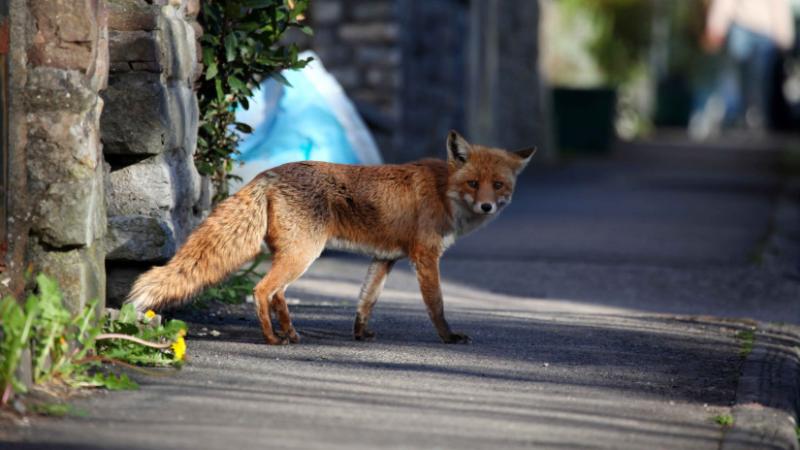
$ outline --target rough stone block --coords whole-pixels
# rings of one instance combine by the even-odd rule
[[[97,177],[67,182],[54,182],[49,184],[47,190],[41,193],[35,206],[32,220],[31,231],[40,237],[41,241],[52,247],[61,248],[87,245],[104,235],[106,230],[105,202],[102,179],[99,175]]]
[[[141,216],[118,216],[109,218],[107,235],[105,241],[107,256],[107,260],[144,261],[154,261],[167,259],[173,255],[176,250],[177,244],[171,222],[160,218]]]
[[[55,181],[75,181],[94,177],[100,159],[96,119],[75,113],[63,112],[42,112],[28,117],[28,176],[32,183],[40,182],[46,184]]]
[[[159,25],[162,35],[160,40],[162,60],[161,64],[165,70],[167,80],[181,80],[188,83],[192,80],[196,67],[196,41],[194,30],[189,22],[185,21],[179,10],[171,7],[163,7],[159,20]]]
[[[157,62],[161,60],[160,50],[155,32],[145,31],[109,31],[109,54],[111,63],[126,62]]]
[[[101,117],[101,131],[105,154],[159,154],[165,152],[167,135],[172,125],[166,115],[167,104],[166,91],[157,74],[131,72],[112,76],[108,88],[101,93],[106,105],[104,113]]]
[[[180,148],[185,150],[187,154],[192,155],[196,149],[197,134],[199,119],[199,110],[198,103],[195,92],[185,83],[172,83],[168,86],[166,100],[167,100],[166,111],[167,117],[171,118],[171,126],[167,129],[166,142],[167,149],[176,149]]]
[[[170,211],[174,208],[172,174],[172,170],[163,156],[157,156],[110,173],[109,178],[109,189],[107,194],[108,206],[108,213],[110,217],[118,216],[145,215],[156,217],[167,217]]]
[[[200,209],[203,188],[201,178],[196,169],[191,154],[180,150],[172,151],[169,165],[171,172],[173,183],[174,207],[172,211],[171,218],[178,243],[182,243],[199,222],[198,213]]]
[[[155,73],[161,73],[162,69],[161,65],[157,62],[130,62],[129,66],[131,70],[136,71]]]
[[[108,0],[109,16],[109,21],[108,26],[110,30],[123,31],[137,31],[135,30],[149,31],[154,30],[157,26],[157,18],[159,11],[159,7],[148,4],[145,0]]]
[[[106,292],[105,280],[103,240],[93,242],[89,247],[65,251],[52,251],[43,247],[40,243],[32,242],[29,248],[29,259],[36,269],[57,280],[61,289],[64,302],[68,309],[73,312],[78,312],[90,302],[95,299],[99,299],[101,308],[104,304],[103,300]]]
[[[85,113],[96,106],[97,100],[97,92],[91,88],[88,79],[79,72],[48,67],[37,67],[28,72],[25,96],[27,110],[32,112],[47,111],[67,111],[79,113]]]
[[[29,5],[32,17],[36,24],[36,31],[28,52],[29,59],[34,66],[49,66],[58,68],[80,70],[86,73],[90,72],[95,62],[96,48],[98,37],[98,8],[100,2],[89,0],[30,0]]]
[[[110,68],[109,41],[109,36],[106,24],[107,20],[107,12],[104,10],[101,20],[101,26],[96,47],[96,52],[95,63],[92,69],[88,74],[90,78],[90,87],[96,92],[104,89],[107,87]]]
[[[94,109],[83,114],[67,112],[45,112],[28,115],[28,173],[29,195],[33,200],[31,231],[40,236],[41,241],[52,247],[59,248],[89,244],[105,233],[105,206],[102,159],[99,146],[98,117],[102,108],[102,102],[97,102]]]
[[[120,62],[116,63],[110,63],[109,71],[111,74],[115,74],[129,72],[132,70],[134,70],[132,66],[129,62]]]

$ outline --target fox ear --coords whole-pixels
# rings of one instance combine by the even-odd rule
[[[467,161],[471,148],[470,144],[457,132],[455,130],[451,130],[448,134],[447,140],[448,160],[456,162],[458,164],[462,164]]]
[[[517,173],[521,172],[525,168],[535,154],[537,150],[536,146],[522,149],[513,151],[511,153],[517,156],[521,160],[521,164],[517,170]]]

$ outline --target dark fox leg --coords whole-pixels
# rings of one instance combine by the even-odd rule
[[[443,342],[448,343],[468,343],[470,340],[468,336],[460,333],[454,333],[445,319],[443,307],[443,300],[440,286],[439,263],[439,255],[432,252],[425,252],[412,255],[412,262],[414,263],[421,292],[425,304],[430,318]]]
[[[381,292],[386,279],[395,262],[394,260],[382,260],[374,259],[368,270],[366,278],[362,286],[359,297],[359,303],[354,324],[354,337],[357,341],[374,337],[375,333],[367,328],[367,324],[373,308]]]
[[[292,324],[288,306],[285,299],[285,289],[284,289],[277,292],[273,297],[270,305],[274,310],[279,321],[284,337],[288,338],[289,342],[294,343],[299,343],[299,337],[295,329]]]

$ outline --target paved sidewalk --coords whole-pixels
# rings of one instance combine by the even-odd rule
[[[787,433],[795,404],[778,400],[796,398],[800,283],[790,248],[777,258],[771,245],[785,214],[791,218],[797,203],[781,201],[785,187],[781,179],[756,164],[688,164],[678,158],[665,158],[670,164],[630,161],[579,161],[560,168],[531,171],[509,210],[493,224],[457,244],[442,262],[447,317],[455,329],[471,335],[473,345],[440,345],[426,316],[411,269],[402,262],[391,275],[374,314],[375,342],[354,342],[350,336],[356,297],[367,266],[365,259],[333,254],[322,258],[289,292],[292,313],[303,340],[302,344],[275,348],[263,345],[251,305],[226,306],[211,312],[180,312],[191,321],[188,365],[176,376],[141,378],[141,391],[95,395],[77,402],[89,415],[58,420],[34,419],[29,427],[0,431],[9,448],[46,448],[57,444],[69,448],[683,448],[793,448],[798,442]],[[757,329],[755,348],[748,358],[742,352],[741,331]],[[721,428],[712,418],[731,413],[737,421],[732,429]]]

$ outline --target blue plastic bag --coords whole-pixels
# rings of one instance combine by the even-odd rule
[[[238,160],[244,164],[235,168],[233,173],[243,178],[242,185],[259,173],[269,168],[292,161],[311,160],[353,164],[380,164],[382,160],[371,134],[337,81],[324,68],[316,55],[306,51],[301,57],[311,56],[315,59],[300,71],[286,70],[281,73],[292,86],[285,86],[271,79],[264,81],[250,100],[250,108],[246,110],[240,106],[236,112],[236,121],[249,124],[255,130],[252,134],[244,135],[240,142]],[[231,192],[237,191],[241,184],[232,183]]]

